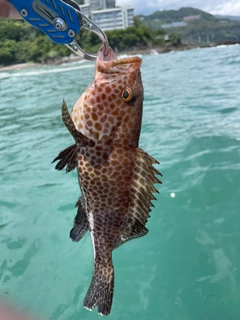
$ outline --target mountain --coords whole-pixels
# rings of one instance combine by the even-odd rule
[[[236,16],[226,15],[216,15],[214,16],[220,19],[227,19],[240,21],[240,16]]]
[[[166,10],[158,11],[150,15],[146,16],[141,15],[138,17],[142,17],[148,21],[157,21],[157,20],[162,23],[170,23],[168,22],[183,20],[184,17],[189,16],[194,16],[201,15],[202,19],[206,21],[215,21],[219,20],[212,15],[201,10],[194,8],[188,7],[184,7],[177,10]]]
[[[213,44],[225,42],[240,42],[240,21],[223,16],[215,16],[198,9],[189,7],[184,7],[178,10],[167,10],[159,11],[147,16],[142,15],[138,16],[146,26],[154,30],[163,29],[169,33],[173,33],[181,38],[183,43],[202,46],[209,44]]]

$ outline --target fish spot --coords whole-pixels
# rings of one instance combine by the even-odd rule
[[[107,98],[107,97],[105,93],[102,93],[101,97],[103,101],[104,100]]]
[[[88,127],[92,127],[93,125],[93,124],[92,120],[88,120],[86,124],[87,124]]]
[[[96,113],[92,113],[92,119],[95,121],[99,120],[98,119],[98,117]]]
[[[116,153],[113,153],[111,157],[113,159],[117,159],[118,157]]]
[[[122,119],[122,116],[119,115],[115,118],[119,121],[123,120]]]
[[[119,108],[118,110],[117,108],[113,110],[112,115],[113,115],[115,116],[119,114]]]
[[[113,168],[111,167],[108,168],[108,172],[109,176],[113,171]]]
[[[101,151],[97,151],[96,154],[97,157],[101,157],[102,155]]]
[[[113,103],[112,102],[109,106],[111,110],[114,110],[115,108],[115,104]]]
[[[95,125],[95,129],[100,131],[101,129],[102,131],[102,125],[101,124],[97,122]]]
[[[102,159],[101,158],[97,158],[95,162],[98,166],[99,165],[102,163]]]
[[[110,126],[109,122],[106,122],[104,125],[106,133],[107,132],[109,132],[109,129],[111,125]]]
[[[120,106],[122,103],[123,102],[119,99],[117,99],[116,104],[118,106]]]
[[[94,138],[97,140],[99,140],[99,133],[98,132],[94,132]]]
[[[130,180],[130,176],[126,175],[127,176],[123,176],[125,177],[123,178],[125,182],[129,182]]]
[[[128,175],[128,171],[125,169],[124,168],[121,172],[122,176],[124,176]]]
[[[121,172],[122,168],[122,165],[118,165],[115,167],[115,169],[117,172]],[[119,164],[119,162],[117,163]]]
[[[128,127],[131,129],[134,125],[135,124],[131,121],[128,122]]]
[[[102,174],[105,174],[103,175],[107,174],[107,169],[108,168],[104,167],[102,169]]]
[[[93,155],[91,157],[91,161],[94,162],[95,162],[97,158],[95,157],[97,156]]]
[[[110,124],[114,124],[115,122],[114,117],[113,116],[109,116],[108,120]]]
[[[96,181],[96,186],[101,187],[102,186],[102,182],[100,181]]]
[[[90,178],[92,178],[92,180],[95,176],[95,175],[92,171],[90,174]]]
[[[115,167],[119,165],[119,162],[116,160],[112,160],[111,163],[112,166]]]
[[[106,121],[107,117],[108,116],[105,115],[101,116],[100,121],[102,123],[104,123]]]
[[[103,100],[103,105],[105,108],[108,107],[109,102],[106,100],[104,102]]]
[[[98,193],[94,191],[93,190],[92,195],[94,198],[98,197]]]
[[[107,86],[105,90],[106,92],[107,93],[111,93],[111,88]]]
[[[108,153],[104,152],[102,156],[102,158],[106,161],[108,158]]]
[[[104,181],[103,186],[104,188],[108,189],[110,187],[109,183],[105,182]]]
[[[119,148],[117,148],[116,151],[119,155],[122,155],[124,151],[123,149]]]

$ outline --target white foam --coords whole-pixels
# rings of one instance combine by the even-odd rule
[[[1,78],[12,77],[26,77],[36,75],[40,75],[54,73],[59,73],[82,69],[93,68],[93,65],[91,64],[87,64],[89,65],[80,65],[72,67],[67,67],[55,68],[51,69],[51,68],[43,70],[41,69],[35,69],[34,71],[30,71],[12,72],[11,70],[11,73],[0,73],[0,80]]]

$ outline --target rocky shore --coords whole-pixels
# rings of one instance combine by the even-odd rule
[[[177,51],[188,50],[192,49],[197,48],[197,46],[181,44],[182,45],[174,46],[157,47],[144,49],[132,49],[124,51],[118,52],[117,55],[118,56],[126,54],[129,55],[138,55],[136,54],[147,55],[156,54],[167,53],[173,51]],[[1,66],[0,64],[0,72],[15,70],[20,70],[26,68],[40,67],[48,65],[60,65],[60,64],[72,62],[81,60],[83,58],[81,58],[77,56],[71,55],[67,57],[63,57],[50,60],[45,63],[34,63],[30,62],[28,63],[16,64],[8,66]],[[234,44],[236,44],[236,42],[230,42],[226,43],[222,43],[212,44],[204,47],[211,47],[225,44],[229,45]]]

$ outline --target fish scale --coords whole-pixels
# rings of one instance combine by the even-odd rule
[[[156,176],[161,175],[153,165],[159,162],[138,147],[142,119],[143,89],[140,68],[142,60],[138,57],[133,57],[117,60],[111,48],[107,57],[100,49],[96,63],[94,81],[79,98],[73,107],[70,117],[64,101],[62,111],[63,122],[75,140],[75,144],[62,151],[53,161],[60,160],[55,168],[60,169],[67,165],[67,171],[73,170],[77,166],[79,182],[82,196],[77,203],[78,210],[70,236],[73,241],[78,241],[89,231],[91,235],[94,254],[94,270],[91,283],[84,301],[84,307],[91,310],[97,306],[99,314],[108,315],[111,310],[114,287],[114,272],[112,260],[112,251],[127,241],[146,235],[149,230],[145,227],[152,205],[151,201],[156,199],[152,193],[158,192],[153,184],[162,182]]]

